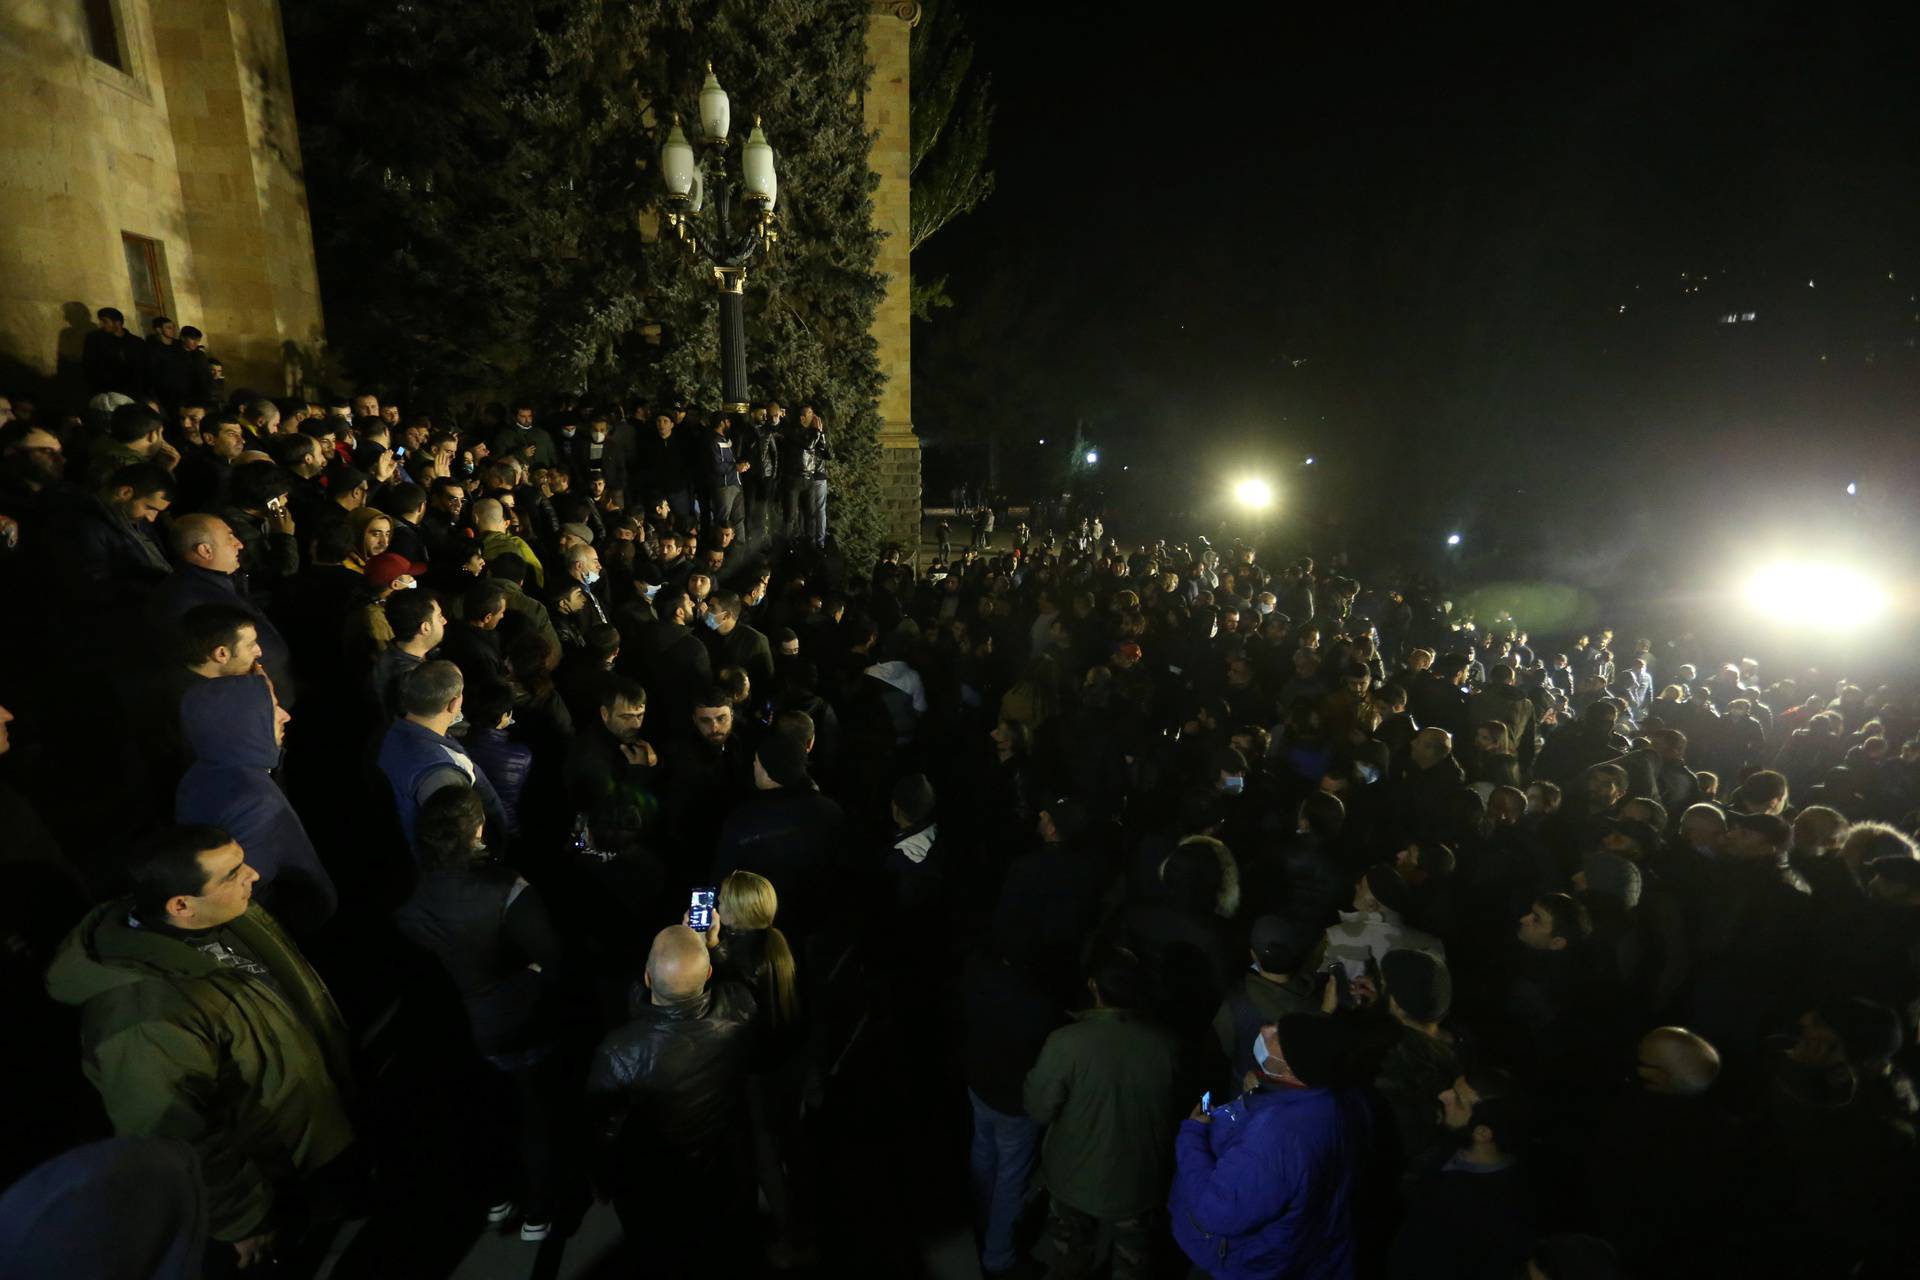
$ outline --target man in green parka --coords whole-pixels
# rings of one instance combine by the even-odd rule
[[[171,1137],[189,1142],[199,1155],[208,1189],[211,1235],[236,1247],[241,1268],[272,1258],[277,1193],[313,1175],[352,1146],[353,1134],[343,1096],[351,1082],[347,1032],[328,989],[266,910],[249,904],[255,873],[236,841],[216,827],[167,828],[135,848],[130,869],[132,896],[93,909],[62,943],[47,972],[52,997],[80,1009],[83,1071],[99,1092],[118,1135]]]
[[[1140,1280],[1152,1273],[1152,1218],[1171,1176],[1173,1156],[1169,1134],[1175,1130],[1180,1113],[1178,1044],[1170,1034],[1136,1011],[1144,1001],[1146,975],[1136,957],[1123,949],[1110,947],[1096,957],[1087,983],[1094,1005],[1048,1037],[1024,1084],[1024,1103],[1030,1118],[1048,1126],[1041,1157],[1041,1181],[1051,1195],[1047,1231],[1039,1255],[1048,1263],[1050,1280],[1075,1280],[1090,1273],[1109,1240],[1113,1280]]]

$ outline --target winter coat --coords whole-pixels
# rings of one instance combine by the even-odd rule
[[[740,488],[740,474],[737,469],[738,460],[731,437],[715,431],[709,431],[703,452],[706,465],[703,477],[705,492],[717,493],[724,488]]]
[[[1389,1257],[1389,1273],[1393,1280],[1499,1280],[1526,1273],[1525,1262],[1534,1238],[1533,1206],[1524,1171],[1513,1163],[1484,1168],[1457,1158],[1429,1172],[1413,1190],[1407,1215],[1394,1240]]]
[[[253,607],[240,591],[237,576],[191,565],[181,565],[161,587],[156,604],[159,615],[176,625],[186,612],[198,605],[216,603],[242,608],[252,613],[258,641],[262,650],[260,662],[274,682],[276,694],[283,706],[292,707],[296,701],[290,654],[286,641],[274,623]]]
[[[1180,1109],[1176,1098],[1178,1042],[1153,1023],[1127,1010],[1096,1008],[1077,1014],[1074,1022],[1050,1034],[1024,1085],[1023,1096],[1027,1115],[1048,1127],[1040,1160],[1040,1178],[1049,1192],[1064,1205],[1106,1222],[1138,1217],[1156,1205],[1166,1181],[1168,1125]]]
[[[517,832],[519,828],[518,803],[533,763],[533,750],[527,746],[509,739],[505,730],[475,728],[468,733],[465,742],[469,755],[497,792],[510,830]]]
[[[423,874],[394,918],[400,934],[438,964],[461,998],[476,1051],[489,1056],[517,1053],[539,1044],[546,1030],[542,1016],[547,995],[557,979],[562,956],[559,941],[539,894],[514,873],[498,867],[477,867],[465,872],[436,871]]]
[[[770,880],[779,892],[781,926],[793,939],[804,940],[833,905],[832,890],[839,873],[847,819],[838,804],[809,785],[757,790],[725,814],[712,865],[712,882],[716,884],[733,870],[749,870]]]
[[[266,967],[271,981],[260,980],[183,939],[132,924],[130,900],[117,900],[95,908],[69,933],[48,969],[47,986],[52,999],[79,1009],[82,1070],[100,1094],[117,1135],[181,1138],[196,1149],[207,1186],[211,1235],[226,1242],[246,1239],[266,1225],[275,1202],[275,1184],[312,1173],[346,1150],[354,1138],[341,1092],[351,1086],[349,1036],[330,993],[283,929],[258,905],[208,936]]]
[[[265,677],[249,675],[198,681],[187,689],[180,706],[181,732],[194,760],[175,789],[175,820],[182,824],[209,824],[225,830],[240,846],[248,863],[260,874],[253,891],[255,901],[272,910],[289,931],[303,936],[315,932],[332,917],[338,906],[338,894],[303,825],[273,776],[282,756],[274,734],[274,700]]]
[[[902,660],[889,660],[868,667],[864,673],[878,688],[869,690],[877,693],[886,709],[891,722],[896,744],[904,745],[912,740],[920,718],[928,708],[924,685],[918,672]]]
[[[391,785],[402,833],[411,851],[419,803],[442,786],[459,783],[471,784],[481,796],[488,822],[507,827],[504,809],[487,775],[481,773],[464,747],[450,738],[401,717],[390,724],[382,740],[376,763]]]
[[[1357,1186],[1367,1164],[1373,1124],[1363,1093],[1353,1090],[1275,1088],[1258,1089],[1212,1111],[1211,1124],[1189,1119],[1181,1124],[1176,1142],[1177,1167],[1169,1203],[1174,1238],[1188,1258],[1215,1280],[1289,1280],[1296,1277],[1350,1277],[1356,1274],[1354,1214]]]
[[[649,1178],[685,1179],[711,1176],[724,1165],[730,1139],[745,1119],[741,1086],[749,1063],[755,1005],[746,987],[718,981],[693,999],[654,1005],[638,992],[631,1022],[608,1033],[595,1052],[586,1085],[595,1138],[619,1153],[609,1173],[615,1186],[644,1185]]]

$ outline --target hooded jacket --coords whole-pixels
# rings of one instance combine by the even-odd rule
[[[282,753],[274,738],[274,700],[265,677],[249,675],[198,681],[186,691],[181,703],[181,733],[194,759],[176,788],[175,821],[185,824],[211,824],[232,835],[259,876],[253,895],[296,935],[310,935],[330,919],[338,907],[338,894],[300,820],[272,775]]]
[[[117,1135],[179,1138],[196,1149],[206,1181],[211,1235],[226,1242],[246,1239],[262,1230],[275,1203],[275,1185],[315,1171],[347,1149],[354,1138],[341,1093],[351,1082],[347,1030],[327,988],[274,919],[257,905],[215,932],[267,968],[271,982],[250,977],[182,939],[132,924],[128,899],[94,908],[65,939],[48,969],[47,986],[52,999],[80,1010],[81,1067],[103,1100]]]

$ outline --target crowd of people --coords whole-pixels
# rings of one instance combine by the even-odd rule
[[[1681,638],[1617,644],[1605,629],[1540,646],[1513,618],[1472,626],[1411,583],[1363,582],[1353,569],[1053,519],[946,557],[899,548],[850,566],[828,533],[829,438],[816,410],[515,404],[458,427],[362,393],[323,407],[239,393],[224,401],[114,375],[78,415],[0,397],[0,733],[9,1078],[24,1105],[0,1203],[0,1254],[70,1275],[256,1273],[382,1205],[445,1204],[531,1243],[565,1231],[591,1194],[609,1201],[650,1268],[875,1270],[913,1225],[862,1209],[876,1178],[970,1190],[980,1265],[987,1276],[1431,1277],[1904,1274],[1915,1242],[1914,1066],[1920,971],[1920,690],[1781,677]],[[851,1173],[842,1147],[869,1126],[896,1163]],[[882,1064],[883,1089],[847,1096],[861,1062]]]

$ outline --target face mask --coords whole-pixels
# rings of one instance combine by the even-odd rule
[[[522,423],[516,422],[517,429],[524,431],[532,430],[532,423]]]
[[[591,586],[599,580],[600,575],[598,571],[588,570],[583,572],[581,580],[584,586]]]
[[[1258,612],[1264,616],[1270,614],[1273,609],[1273,605],[1265,602],[1257,602],[1255,606]]]
[[[1228,775],[1223,782],[1223,791],[1228,794],[1239,794],[1243,792],[1245,787],[1245,777],[1238,775]]]
[[[1257,1067],[1264,1073],[1266,1065],[1269,1060],[1269,1055],[1263,1035],[1256,1035],[1253,1051],[1253,1056]]]
[[[660,588],[660,584],[652,584],[645,587],[642,592],[643,596],[647,601],[651,602],[659,592]]]
[[[571,438],[576,434],[577,428],[572,426],[563,426],[560,430],[560,434],[565,438]]]
[[[591,437],[594,443],[603,443],[606,437],[606,432],[594,432]]]
[[[709,629],[718,630],[720,623],[719,619],[715,614],[709,613],[703,616],[703,622]]]

